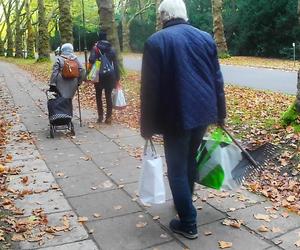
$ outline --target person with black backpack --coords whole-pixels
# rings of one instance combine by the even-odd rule
[[[92,49],[90,53],[89,62],[90,68],[98,59],[101,64],[99,71],[99,82],[94,83],[95,87],[98,116],[98,121],[100,124],[103,120],[104,116],[102,98],[102,93],[104,89],[105,94],[107,110],[105,120],[105,124],[111,124],[112,120],[112,91],[116,86],[120,79],[120,75],[118,62],[116,53],[111,44],[107,39],[107,34],[101,31],[99,34],[99,40]]]

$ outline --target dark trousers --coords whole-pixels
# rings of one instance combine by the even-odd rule
[[[103,108],[102,95],[103,89],[105,93],[106,105],[107,112],[106,113],[106,119],[111,117],[112,115],[112,96],[113,84],[109,83],[99,83],[95,84],[96,95],[96,99],[98,115],[99,119],[103,120]]]
[[[165,153],[168,170],[168,178],[174,201],[174,203],[180,219],[182,223],[188,226],[196,224],[197,212],[192,201],[192,195],[197,174],[196,167],[196,153],[206,131],[207,127],[197,127],[199,128],[184,131],[177,135],[172,135],[164,134],[164,141]]]

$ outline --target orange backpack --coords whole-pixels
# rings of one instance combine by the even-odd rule
[[[64,58],[64,65],[61,71],[61,74],[64,79],[74,79],[79,77],[80,75],[79,66],[76,60],[75,59],[71,59],[66,57],[61,57]]]

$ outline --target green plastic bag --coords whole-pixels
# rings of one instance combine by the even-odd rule
[[[98,60],[97,59],[93,65],[91,70],[87,76],[87,80],[91,81],[96,83],[99,82],[99,71],[101,66],[101,62]]]
[[[240,149],[235,145],[233,143],[231,139],[221,128],[217,128],[208,138],[204,138],[203,142],[199,149],[196,157],[198,174],[197,178],[197,182],[202,185],[218,190],[223,189],[233,189],[237,187],[236,183],[233,179],[231,175],[232,170],[235,168],[242,159],[242,155]]]

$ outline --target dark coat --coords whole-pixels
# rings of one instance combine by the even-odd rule
[[[89,63],[94,64],[96,60],[100,59],[100,55],[99,50],[100,50],[102,54],[105,54],[109,61],[114,65],[115,73],[113,78],[104,79],[100,79],[100,83],[111,83],[116,84],[114,83],[120,80],[120,78],[119,65],[117,60],[117,56],[115,50],[114,50],[109,42],[104,40],[100,40],[102,41],[97,42],[90,52]]]
[[[141,101],[141,134],[146,137],[155,134],[177,133],[183,130],[187,130],[215,123],[226,118],[226,112],[223,77],[222,76],[218,59],[216,45],[210,34],[199,30],[193,27],[181,19],[173,19],[166,24],[163,30],[156,33],[149,38],[145,44],[144,50],[142,70]]]

